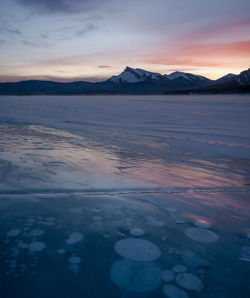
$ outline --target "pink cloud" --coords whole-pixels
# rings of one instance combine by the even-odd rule
[[[247,68],[250,64],[250,45],[249,34],[245,36],[249,30],[250,24],[250,19],[247,19],[228,24],[224,24],[219,26],[214,26],[207,28],[203,28],[196,30],[185,36],[178,37],[170,44],[166,44],[161,47],[163,48],[152,53],[151,58],[147,59],[147,62],[154,64],[188,66],[210,67],[214,68],[223,67],[240,67]],[[242,41],[238,39],[242,37]]]

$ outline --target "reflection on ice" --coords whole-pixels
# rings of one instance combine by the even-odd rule
[[[249,151],[249,116],[248,107],[245,102],[245,110],[239,109],[238,101],[247,102],[246,98],[228,98],[220,99],[191,97],[192,101],[182,97],[154,99],[148,98],[107,98],[104,103],[103,98],[70,98],[70,106],[67,98],[41,98],[0,99],[2,105],[6,100],[5,113],[0,109],[1,120],[0,131],[0,297],[8,298],[31,297],[43,298],[49,295],[56,298],[103,298],[146,298],[215,298],[249,298],[250,286],[246,278],[250,273],[249,264],[250,260]],[[19,108],[14,122],[11,115],[14,102]],[[58,115],[53,111],[57,105],[68,115]],[[105,111],[107,118],[97,118]]]

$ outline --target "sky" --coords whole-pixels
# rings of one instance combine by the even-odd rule
[[[250,68],[250,0],[245,0],[0,0],[0,82],[39,79],[59,81],[73,81],[78,80],[93,81],[101,81],[118,74],[127,66],[145,69],[149,71],[167,74],[176,71],[183,71],[206,76],[212,79],[218,78],[228,73],[239,73],[244,70]]]

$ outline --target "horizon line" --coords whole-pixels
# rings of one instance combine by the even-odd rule
[[[108,77],[75,77],[71,78],[59,77],[43,75],[25,76],[17,76],[13,75],[13,76],[9,75],[3,76],[5,75],[0,75],[0,83],[17,83],[27,81],[48,81],[58,83],[69,83],[78,82],[95,83],[104,82],[108,80],[114,76],[119,76],[127,67],[133,69],[139,69],[150,72],[154,73],[158,73],[162,75],[169,75],[176,72],[186,73],[204,77],[212,81],[215,81],[229,74],[239,75],[242,72],[246,70],[250,69],[249,67],[245,68],[237,74],[233,73],[227,73],[215,79],[210,78],[207,76],[191,73],[193,72],[188,72],[184,71],[176,70],[167,74],[168,73],[163,73],[150,71],[143,69],[139,67],[134,68],[132,67],[126,66],[119,74]]]

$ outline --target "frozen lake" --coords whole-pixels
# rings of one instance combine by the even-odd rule
[[[238,95],[218,96],[32,96],[22,97],[0,96],[0,298],[42,298],[46,297],[61,298],[145,298],[197,298],[250,298],[250,96]]]

